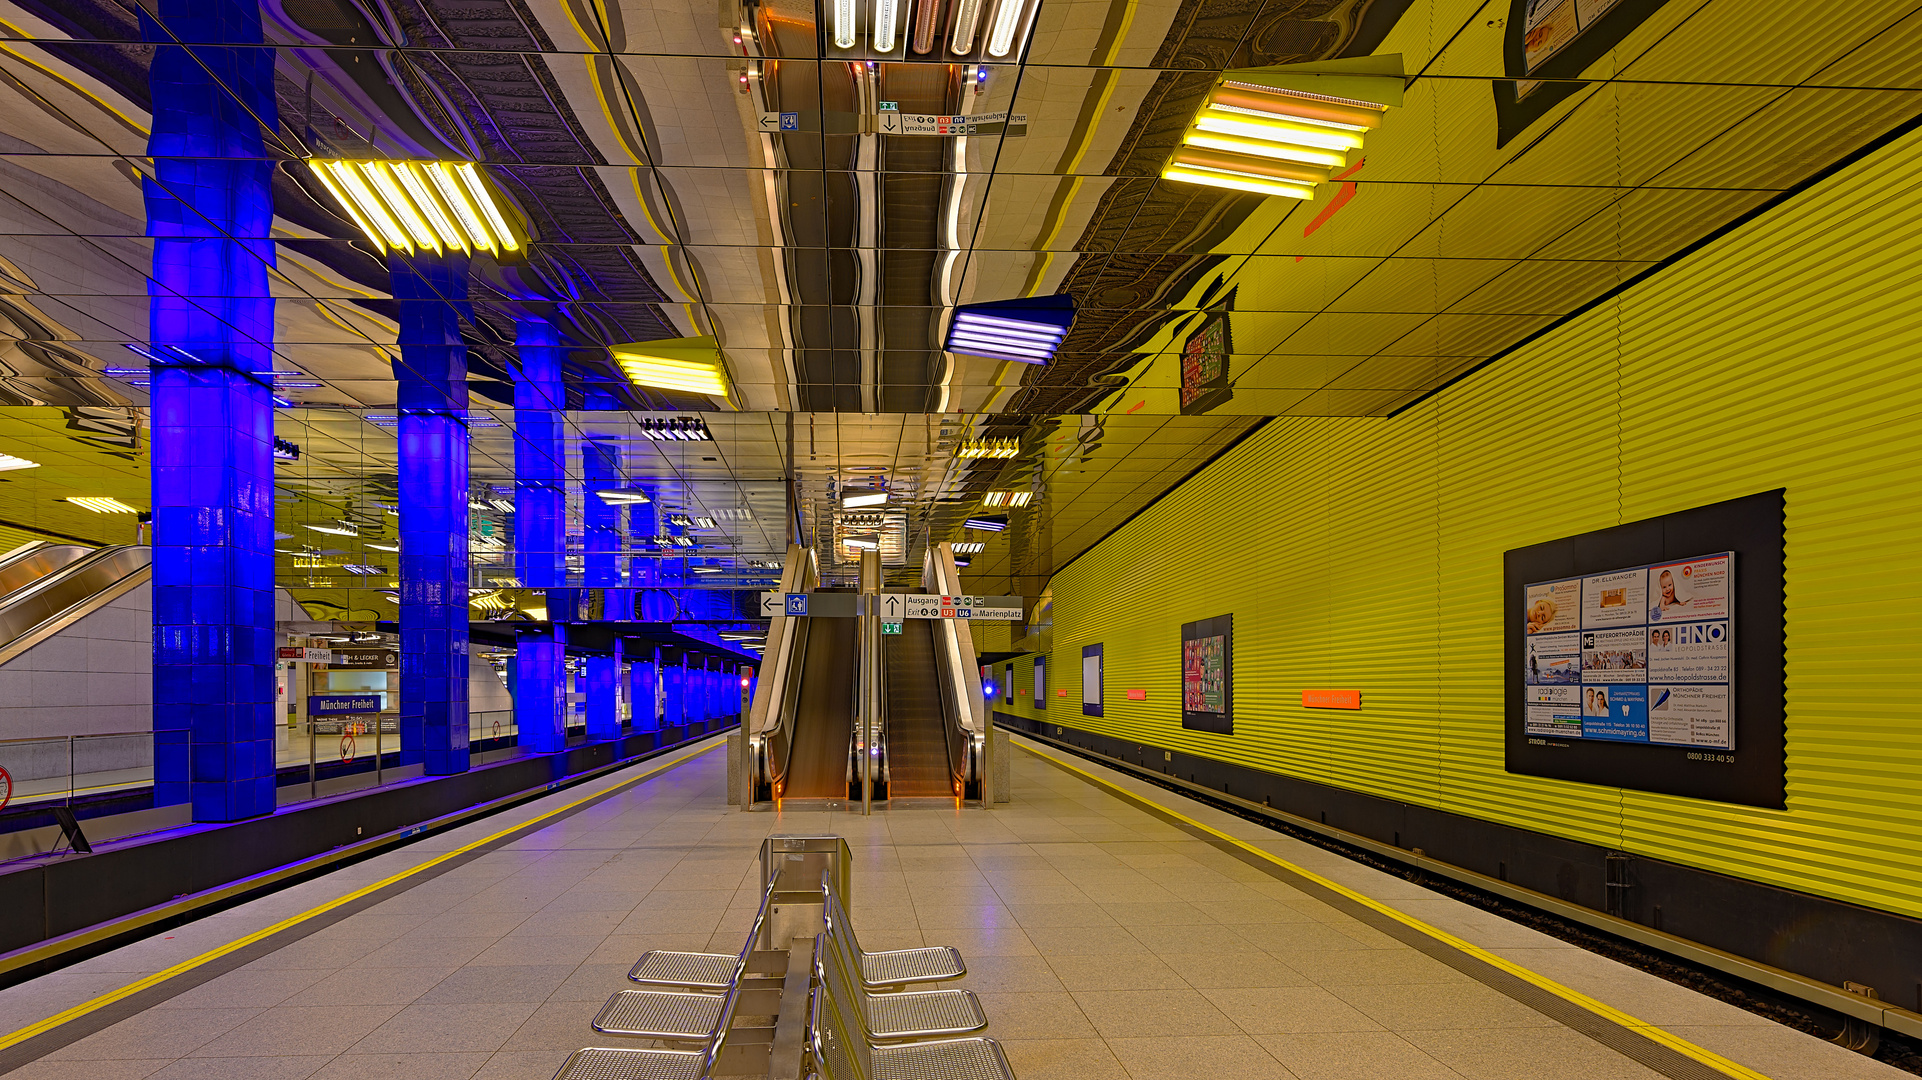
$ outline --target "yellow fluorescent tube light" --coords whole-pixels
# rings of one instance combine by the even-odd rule
[[[717,365],[632,353],[615,352],[615,359],[628,378],[638,386],[697,393],[725,397],[727,392],[724,378]]]
[[[1313,187],[1272,179],[1178,166],[1170,166],[1160,175],[1164,179],[1254,193],[1289,197],[1309,201],[1314,195]]]
[[[79,497],[67,497],[65,501],[95,513],[137,514],[138,508],[111,497]]]
[[[394,249],[412,255],[416,250],[509,253],[522,250],[521,229],[493,193],[473,162],[310,159],[308,163],[315,176],[383,255]]]
[[[1191,131],[1184,138],[1184,145],[1239,153],[1331,168],[1339,168],[1347,165],[1344,153],[1327,150],[1276,143],[1230,135]]]
[[[1362,140],[1360,133],[1286,120],[1260,118],[1245,114],[1209,109],[1196,119],[1195,126],[1198,130],[1331,150],[1344,151],[1361,148]]]

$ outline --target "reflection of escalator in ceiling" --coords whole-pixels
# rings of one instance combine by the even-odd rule
[[[939,241],[939,225],[951,151],[950,139],[913,136],[876,136],[881,142],[879,196],[879,319],[881,347],[876,398],[881,411],[923,412],[937,407],[929,394],[942,356],[934,344],[932,323],[940,300],[935,294]],[[955,113],[956,70],[952,65],[896,64],[882,69],[882,98],[899,103],[903,111],[942,115]]]
[[[1243,0],[1187,0],[1150,66],[1163,72],[1141,101],[1134,123],[1104,172],[1118,178],[1104,193],[1073,251],[1092,254],[1079,260],[1057,291],[1074,295],[1079,313],[1055,361],[1025,374],[1023,389],[1010,401],[1007,412],[1059,414],[1086,410],[1111,390],[1112,375],[1131,367],[1140,357],[1133,351],[1175,314],[1168,306],[1212,271],[1221,258],[1212,252],[1264,201],[1259,196],[1160,181],[1156,177],[1221,70],[1370,55],[1409,5],[1409,0],[1304,0],[1253,6]]]

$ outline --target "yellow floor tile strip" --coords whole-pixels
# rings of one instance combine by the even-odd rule
[[[529,820],[515,824],[433,858],[174,965],[97,996],[54,1015],[0,1037],[0,1050],[5,1050],[284,931],[464,855],[644,781],[723,747],[724,743],[715,743],[665,760],[609,788],[568,803]]]
[[[1765,1074],[1740,1064],[1460,938],[1184,814],[1160,802],[1128,790],[1040,746],[1023,741],[1014,743],[1021,749],[1127,799],[1150,804],[1161,813],[1364,906],[1433,939],[1665,1047],[1738,1080],[1771,1080]]]

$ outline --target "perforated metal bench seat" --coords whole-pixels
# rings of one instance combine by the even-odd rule
[[[952,947],[939,946],[886,951],[860,952],[859,957],[863,984],[869,988],[956,979],[966,974],[966,967],[958,950]]]
[[[584,1048],[571,1055],[556,1075],[555,1080],[700,1080],[707,1068],[708,1055],[705,1051],[691,1050]]]
[[[1014,1080],[1014,1075],[998,1043],[987,1038],[970,1038],[887,1047],[874,1047],[871,1051],[871,1070],[867,1080]]]
[[[980,1030],[987,1026],[988,1021],[977,997],[968,990],[942,990],[869,995],[864,1004],[869,1037],[880,1042],[957,1035]]]
[[[697,953],[656,950],[644,953],[629,972],[629,980],[641,984],[720,992],[733,985],[740,970],[742,957],[736,954]]]
[[[708,1041],[717,1033],[725,998],[710,994],[660,991],[621,991],[611,997],[592,1021],[593,1030],[604,1034],[675,1041]]]

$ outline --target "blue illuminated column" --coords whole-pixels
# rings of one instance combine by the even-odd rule
[[[563,351],[553,325],[542,318],[525,318],[515,323],[519,369],[515,389],[515,573],[523,588],[546,591],[550,622],[521,632],[517,638],[515,707],[521,746],[534,753],[564,750],[566,609],[572,601],[565,589],[565,534],[566,518]]]
[[[630,667],[630,696],[632,729],[636,732],[657,732],[660,727],[660,708],[657,689],[658,648],[649,647],[634,657]]]
[[[662,695],[662,708],[661,727],[666,728],[677,728],[686,725],[684,701],[685,652],[677,649],[663,651],[659,667]]]
[[[394,362],[399,420],[401,745],[403,762],[424,761],[426,775],[451,775],[469,768],[468,662],[469,560],[467,357],[459,326],[469,292],[465,257],[452,254],[442,259],[390,258],[391,289],[398,306],[400,359]]]
[[[618,637],[614,642],[612,655],[595,655],[588,657],[585,663],[585,705],[587,737],[592,741],[618,738],[622,734],[618,706],[618,677],[621,661],[621,645]]]
[[[262,130],[276,124],[272,50],[264,48],[258,0],[160,0],[157,17],[140,9],[147,42],[232,43],[156,47],[150,69],[153,174],[143,188],[154,258],[149,282],[151,343],[156,357],[151,386],[153,553],[155,804],[190,802],[194,822],[229,821],[271,813],[275,806],[273,496],[271,375],[274,310],[267,277],[273,263],[271,176]]]

